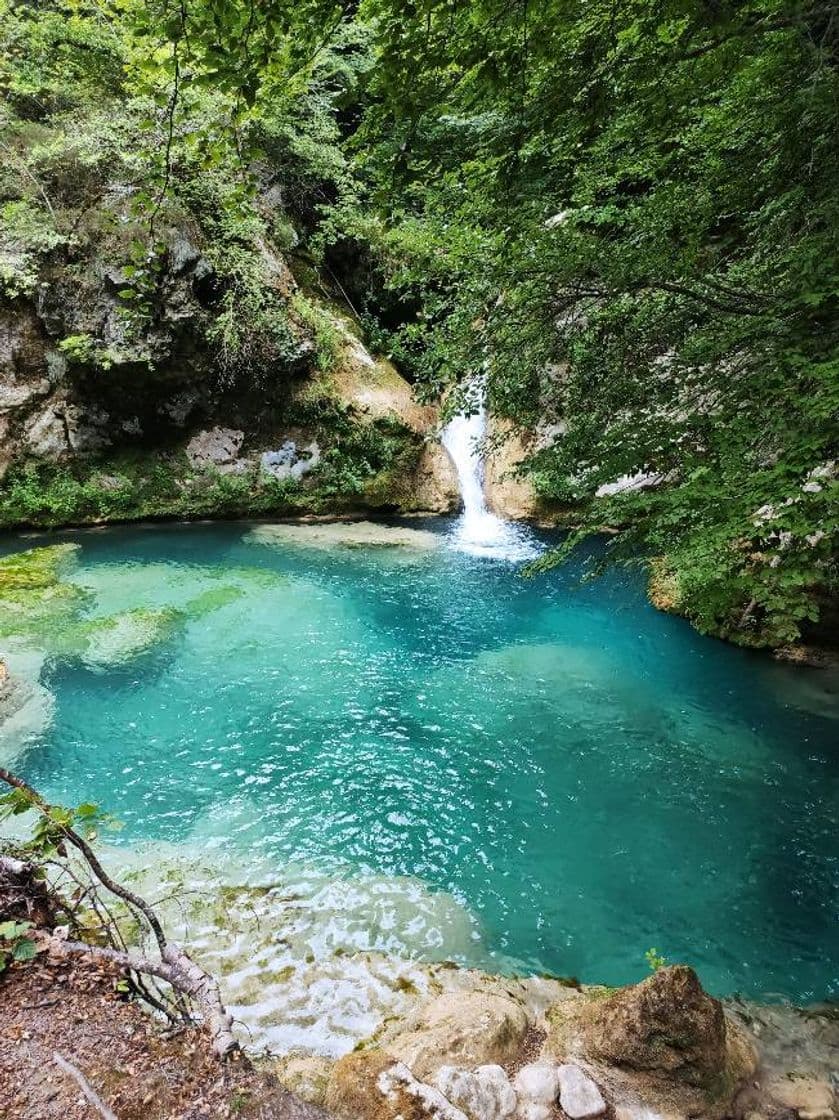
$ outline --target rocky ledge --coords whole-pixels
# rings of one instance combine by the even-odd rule
[[[664,967],[639,984],[622,989],[586,988],[548,978],[509,979],[434,965],[432,989],[405,1014],[385,1022],[377,1033],[337,1061],[303,1054],[272,1060],[272,1071],[295,1093],[345,1120],[595,1120],[599,1117],[634,1120],[653,1117],[733,1117],[760,1120],[834,1120],[836,1100],[829,1081],[763,1062],[757,1040],[714,999],[704,992],[694,971],[686,966]]]

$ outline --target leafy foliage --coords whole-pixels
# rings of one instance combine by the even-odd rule
[[[361,9],[376,22],[379,62],[369,82],[370,106],[355,139],[380,225],[356,219],[356,234],[378,239],[391,284],[421,301],[422,314],[398,330],[401,349],[415,355],[413,369],[433,390],[487,370],[494,409],[541,431],[543,447],[529,466],[542,496],[579,505],[582,536],[608,523],[620,530],[607,551],[615,562],[665,555],[678,587],[677,606],[705,630],[757,645],[792,642],[836,582],[839,295],[839,139],[834,125],[839,83],[839,34],[828,3],[755,0],[722,5],[575,3],[453,5],[427,0],[407,19],[403,5],[371,0]],[[635,479],[636,487],[608,493],[618,479]]]
[[[37,948],[35,941],[30,935],[32,928],[32,922],[5,921],[0,923],[0,973],[6,970],[11,963],[28,961],[33,959],[36,954]]]
[[[29,838],[18,847],[20,852],[41,862],[62,850],[67,830],[72,828],[87,840],[94,840],[100,828],[117,829],[121,827],[120,822],[93,803],[84,803],[72,808],[55,805],[45,806],[42,812],[25,790],[13,788],[0,798],[0,820],[31,813],[35,813]]]

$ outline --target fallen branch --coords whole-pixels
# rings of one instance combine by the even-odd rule
[[[213,1052],[220,1059],[226,1059],[239,1050],[239,1045],[232,1031],[232,1017],[224,1006],[217,981],[197,964],[177,945],[169,943],[164,950],[161,961],[138,954],[53,937],[50,942],[51,951],[80,953],[113,962],[135,972],[156,977],[165,981],[178,991],[195,1001],[201,1010],[204,1024],[209,1033]]]
[[[118,1120],[115,1114],[102,1100],[78,1068],[57,1052],[53,1052],[53,1061],[61,1070],[73,1078],[78,1084],[82,1092],[91,1105],[96,1109],[104,1120]]]
[[[61,824],[57,826],[70,844],[80,851],[98,879],[110,892],[120,898],[138,911],[144,917],[156,940],[162,955],[166,945],[166,939],[161,925],[155,913],[146,901],[127,888],[115,882],[105,871],[91,847],[77,832],[68,825]],[[0,766],[0,780],[24,793],[32,803],[32,807],[51,820],[51,805],[32,787],[22,779]]]
[[[32,807],[53,822],[60,835],[81,853],[96,878],[112,894],[126,902],[132,910],[144,918],[156,941],[160,954],[160,961],[116,948],[106,948],[73,941],[66,941],[53,935],[50,940],[50,948],[85,953],[112,961],[140,975],[154,976],[168,983],[177,995],[176,1005],[185,1019],[189,1018],[187,1006],[182,997],[193,1000],[201,1010],[204,1024],[209,1032],[213,1053],[222,1060],[240,1052],[240,1048],[232,1031],[232,1018],[225,1008],[217,981],[188,956],[180,946],[167,940],[157,915],[145,900],[111,878],[104,869],[87,841],[68,824],[56,819],[51,805],[22,779],[0,766],[0,780],[25,794]],[[9,871],[18,876],[35,867],[18,860],[9,860]],[[150,999],[153,1006],[161,1007],[155,999]],[[39,922],[50,927],[55,923]]]

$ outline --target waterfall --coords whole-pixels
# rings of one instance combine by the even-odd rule
[[[486,434],[487,421],[483,386],[479,386],[476,395],[475,408],[468,414],[455,415],[442,432],[442,442],[455,465],[463,506],[463,511],[454,528],[451,539],[456,549],[476,555],[485,555],[510,560],[530,559],[538,553],[538,548],[528,532],[522,527],[504,520],[488,510],[484,490],[483,442]]]

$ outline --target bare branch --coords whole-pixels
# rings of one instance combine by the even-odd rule
[[[104,869],[89,844],[69,826],[56,824],[62,834],[72,846],[76,847],[84,856],[99,881],[113,894],[122,899],[137,910],[144,917],[156,940],[162,955],[166,945],[166,938],[158,918],[146,901],[111,878]],[[53,807],[35,790],[23,780],[0,766],[0,780],[26,794],[35,809],[51,820],[50,811]]]
[[[165,981],[178,991],[195,1000],[201,1009],[211,1039],[213,1052],[222,1060],[240,1049],[232,1031],[233,1019],[224,1006],[217,981],[197,964],[178,946],[172,943],[167,945],[159,961],[142,955],[53,937],[49,945],[53,951],[81,953],[110,961],[136,972],[154,976]]]
[[[102,1100],[79,1069],[57,1052],[53,1052],[53,1061],[61,1070],[70,1076],[76,1081],[87,1100],[99,1113],[103,1120],[118,1120],[116,1115]]]

